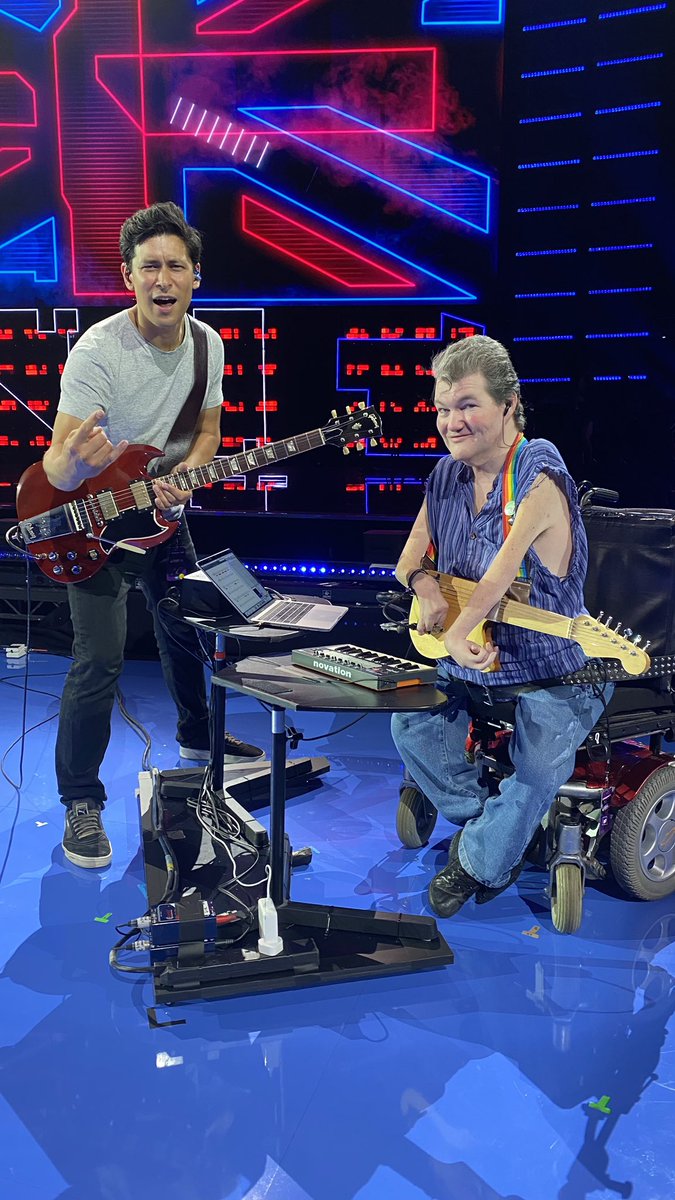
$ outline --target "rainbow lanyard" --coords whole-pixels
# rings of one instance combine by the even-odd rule
[[[526,445],[527,441],[521,431],[514,441],[509,451],[504,465],[502,491],[502,522],[504,541],[508,535],[516,515],[516,496],[518,472],[518,467],[520,456]],[[517,578],[527,580],[527,570],[524,559],[520,566]]]

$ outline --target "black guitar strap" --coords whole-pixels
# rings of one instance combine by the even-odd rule
[[[208,379],[208,346],[206,333],[202,324],[188,316],[193,339],[193,385],[176,419],[167,439],[162,458],[158,461],[151,474],[167,473],[183,459],[193,439],[196,423],[206,394]]]

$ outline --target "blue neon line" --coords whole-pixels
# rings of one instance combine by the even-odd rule
[[[6,15],[9,19],[21,24],[41,34],[58,14],[61,10],[62,6],[62,0],[56,0],[56,6],[51,13],[44,21],[41,27],[35,24],[18,16],[13,12],[4,7],[0,7],[0,15]]]
[[[577,66],[536,71],[526,72],[521,73],[521,79],[534,78],[583,72],[586,68],[582,65]]]
[[[554,291],[550,292],[515,293],[513,297],[519,299],[540,298],[556,298],[575,297],[578,293],[575,291]]]
[[[548,383],[567,382],[571,382],[571,377],[521,377],[521,383]]]
[[[243,115],[252,117],[261,123],[307,146],[319,154],[327,156],[352,169],[384,184],[419,202],[456,219],[482,232],[489,232],[489,220],[491,180],[488,174],[430,149],[397,134],[391,133],[373,124],[354,117],[330,105],[312,105],[280,106],[276,105],[238,109]],[[428,157],[437,158],[442,162],[474,175],[486,181],[485,211],[487,224],[481,225],[430,201],[419,195],[400,186],[383,176],[379,176],[354,162],[325,149],[272,121],[258,115],[262,112],[296,112],[313,110],[332,112],[358,126],[372,130],[391,140],[399,142],[414,149]]]
[[[518,170],[528,170],[546,168],[559,167],[571,165],[580,165],[582,159],[578,158],[564,160],[555,160],[534,162],[518,164]]]
[[[523,32],[535,31],[585,24],[589,20],[585,17],[580,17],[563,20],[553,21],[539,24],[527,25],[522,27]]]
[[[418,265],[389,249],[383,251],[381,245],[335,220],[310,208],[258,179],[245,173],[234,167],[183,168],[183,211],[187,213],[188,196],[187,191],[187,178],[189,173],[204,174],[231,172],[242,177],[246,182],[278,196],[292,206],[303,210],[321,222],[325,222],[366,243],[376,249],[379,253],[394,258],[417,271],[445,285],[458,293],[456,297],[433,297],[446,301],[451,298],[466,300],[477,300],[478,296]],[[346,297],[342,296],[339,301],[344,303]],[[360,304],[366,297],[358,297]],[[411,300],[410,296],[401,299]],[[274,303],[274,299],[265,302]],[[215,298],[207,298],[211,301]]]
[[[597,376],[593,376],[594,381],[620,381],[623,377],[620,375],[599,375],[601,376],[595,375]]]
[[[592,201],[590,207],[601,207],[616,206],[654,202],[656,201],[656,196],[646,196],[642,197],[620,199],[600,201]]]
[[[589,252],[620,251],[642,249],[649,249],[653,248],[654,243],[637,243],[635,244],[621,244],[601,246],[591,246],[588,248]]]
[[[581,207],[579,203],[552,205],[538,206],[530,206],[517,208],[517,212],[526,214],[531,213],[555,211],[562,211],[577,210]]]
[[[7,247],[20,240],[24,239],[30,234],[48,225],[51,229],[52,247],[52,262],[54,274],[49,276],[38,276],[39,267],[29,267],[25,270],[18,268],[0,269],[0,274],[9,275],[25,274],[32,275],[35,282],[48,283],[58,282],[56,232],[56,221],[54,217],[50,217],[14,236],[0,244],[0,252],[5,251]]]
[[[426,15],[429,5],[434,3],[434,0],[423,0],[420,22],[421,26],[425,27],[438,26],[494,26],[502,23],[504,12],[504,0],[498,0],[499,4],[497,17],[492,19],[475,19],[468,17],[464,19],[427,19]]]
[[[596,109],[594,115],[603,115],[642,110],[657,108],[662,106],[662,101],[655,101],[619,106]]]
[[[593,155],[593,161],[599,161],[623,159],[652,156],[656,156],[660,154],[660,149],[646,149],[639,150]]]
[[[588,340],[601,340],[627,338],[645,338],[650,336],[650,331],[639,331],[637,332],[622,332],[600,333],[587,333],[584,337]]]
[[[653,292],[653,286],[638,286],[634,287],[613,288],[595,289],[589,289],[588,295],[599,295],[620,294]]]
[[[515,336],[512,340],[519,343],[534,342],[547,342],[570,341],[574,340],[575,335],[569,334],[561,334],[557,335]]]
[[[573,111],[557,114],[539,116],[519,119],[519,124],[524,125],[557,121],[583,117],[583,111]]]
[[[635,15],[664,10],[668,7],[667,3],[657,3],[655,4],[643,5],[626,9],[610,11],[598,14],[598,20],[607,20],[631,15]]]
[[[558,249],[547,249],[527,251],[519,251],[515,252],[515,257],[555,256],[559,255],[576,254],[579,250],[576,248],[560,248]]]
[[[600,60],[596,63],[596,67],[605,67],[615,65],[622,65],[637,62],[648,61],[662,59],[664,56],[664,52],[654,52],[656,53],[645,54],[626,57],[609,60]]]

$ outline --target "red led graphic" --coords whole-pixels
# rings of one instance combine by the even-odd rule
[[[415,287],[412,282],[367,258],[342,242],[338,242],[260,202],[247,195],[242,195],[242,231],[292,259],[350,289]]]

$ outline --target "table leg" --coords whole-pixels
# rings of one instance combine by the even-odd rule
[[[272,876],[270,893],[275,906],[279,907],[284,901],[284,851],[285,829],[286,777],[286,734],[284,709],[277,706],[271,705],[272,727],[271,770],[270,789],[270,863]]]

